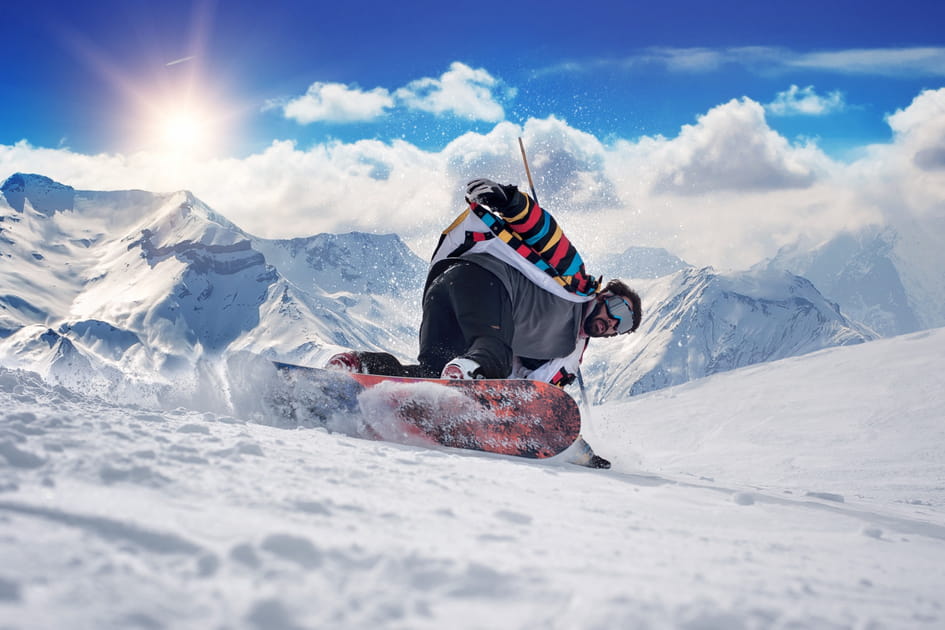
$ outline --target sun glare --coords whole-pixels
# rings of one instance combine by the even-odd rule
[[[177,108],[159,113],[155,122],[154,136],[161,149],[174,153],[202,153],[209,150],[213,144],[211,119],[200,110],[196,108]]]
[[[169,114],[160,121],[160,136],[163,143],[167,148],[182,147],[192,147],[200,144],[201,126],[198,115],[190,111],[177,111]]]

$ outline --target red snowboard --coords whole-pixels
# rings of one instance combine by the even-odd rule
[[[484,380],[466,381],[404,378],[358,374],[276,363],[279,372],[292,387],[307,389],[307,406],[322,404],[335,416],[340,412],[359,415],[359,432],[362,436],[380,440],[421,445],[439,445],[531,458],[547,458],[562,452],[576,440],[580,432],[580,413],[575,402],[566,392],[548,383],[525,380]],[[313,388],[319,393],[312,396]]]

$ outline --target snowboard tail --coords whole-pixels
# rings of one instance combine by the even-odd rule
[[[548,383],[526,380],[476,380],[468,381],[408,378],[350,373],[274,362],[279,374],[290,386],[316,392],[305,397],[309,404],[321,408],[313,410],[326,417],[341,414],[357,416],[359,436],[380,440],[428,446],[436,445],[531,458],[546,458],[559,454],[576,440],[580,432],[580,414],[576,403],[566,392]]]

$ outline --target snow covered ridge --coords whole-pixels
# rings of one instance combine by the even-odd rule
[[[58,211],[73,210],[75,190],[70,186],[62,185],[45,176],[16,173],[7,179],[0,188],[8,204],[19,212],[23,212],[28,201],[29,207],[36,211],[47,215],[51,215]]]
[[[892,336],[945,325],[945,240],[945,218],[928,216],[919,221],[902,218],[894,225],[866,227],[854,232],[843,233],[826,242],[811,248],[796,246],[784,248],[772,259],[762,265],[774,269],[786,269],[809,278],[822,291],[841,306],[844,312],[884,336]]]
[[[0,360],[5,366],[29,369],[55,381],[104,392],[121,382],[167,384],[192,376],[202,362],[242,349],[294,362],[317,363],[339,346],[387,349],[406,354],[415,337],[420,285],[425,265],[397,237],[362,234],[324,235],[283,241],[259,239],[243,231],[188,192],[154,194],[141,191],[78,191],[41,176],[17,174],[3,182],[0,208]]]
[[[28,369],[60,383],[106,393],[130,381],[136,388],[147,382],[167,385],[193,379],[207,361],[244,350],[291,362],[317,365],[339,347],[384,349],[406,357],[414,356],[420,293],[426,265],[396,235],[321,234],[306,238],[270,240],[252,237],[186,191],[158,195],[141,191],[80,191],[38,175],[15,174],[3,183],[0,201],[0,360],[4,366]],[[760,271],[722,274],[709,269],[695,270],[665,250],[634,249],[604,259],[610,275],[648,279],[631,281],[644,293],[645,315],[639,334],[592,344],[587,369],[597,399],[622,398],[747,365],[875,338],[872,332],[846,318],[806,280],[781,271]]]
[[[803,354],[834,346],[857,344],[877,338],[875,333],[847,318],[806,279],[781,271],[757,271],[721,274],[710,268],[690,269],[640,285],[646,298],[645,318],[636,334],[592,344],[586,357],[588,380],[594,382],[594,394],[598,401],[624,398],[737,368]]]

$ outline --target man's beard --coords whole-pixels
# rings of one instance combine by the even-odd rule
[[[584,332],[589,336],[593,337],[602,336],[593,329],[595,321],[596,322],[600,320],[596,319],[600,314],[601,310],[604,306],[603,303],[598,303],[594,309],[585,319],[583,325]]]

